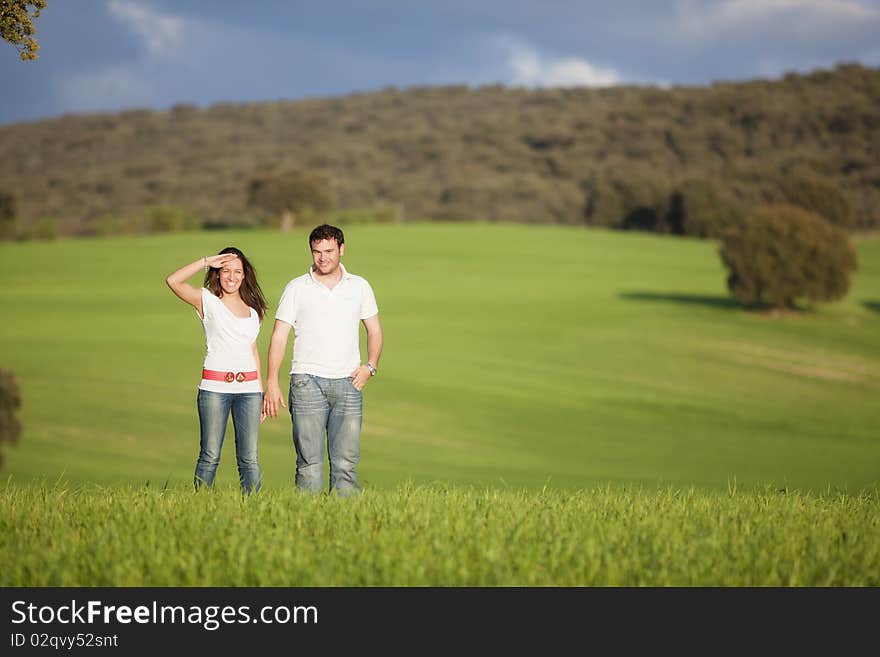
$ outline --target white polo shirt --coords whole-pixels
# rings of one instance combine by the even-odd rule
[[[370,318],[379,312],[372,288],[364,278],[347,272],[341,262],[342,279],[331,290],[312,277],[312,268],[304,275],[290,281],[286,286],[281,297],[275,319],[290,324],[294,330],[294,341],[290,374],[310,374],[326,378],[347,378],[361,363],[359,344],[359,325],[361,320]]]

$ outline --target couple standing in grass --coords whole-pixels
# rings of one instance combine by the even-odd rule
[[[258,459],[258,430],[265,417],[277,417],[279,405],[289,408],[296,456],[296,488],[314,492],[323,490],[323,457],[326,446],[330,464],[329,490],[345,496],[360,490],[355,470],[359,460],[364,386],[376,372],[384,341],[372,286],[363,278],[347,272],[340,260],[344,253],[344,234],[339,228],[325,224],[315,228],[308,237],[313,261],[307,273],[290,281],[284,289],[276,313],[268,354],[265,388],[262,380],[257,339],[267,306],[253,267],[241,251],[229,246],[216,255],[206,256],[178,269],[165,279],[175,295],[195,308],[205,330],[207,348],[197,400],[200,429],[200,450],[194,477],[195,488],[213,485],[230,412],[233,420],[240,485],[245,492],[258,492],[262,484]],[[286,405],[277,380],[291,328],[295,332],[288,398]],[[359,342],[359,323],[366,328],[368,359],[361,365]],[[204,287],[197,289],[186,281],[204,268]]]

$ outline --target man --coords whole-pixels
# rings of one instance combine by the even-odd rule
[[[359,461],[364,386],[376,374],[383,345],[383,337],[374,293],[365,278],[348,273],[340,261],[344,253],[344,234],[339,228],[324,224],[314,228],[309,237],[313,263],[307,273],[289,282],[284,289],[278,308],[268,353],[267,374],[263,410],[267,416],[276,417],[280,406],[286,406],[277,380],[291,327],[295,333],[288,400],[296,457],[296,487],[301,490],[315,492],[323,490],[323,456],[326,445],[330,463],[329,491],[344,495],[360,491],[355,469]],[[359,321],[366,328],[368,357],[366,364],[361,364],[359,344]]]

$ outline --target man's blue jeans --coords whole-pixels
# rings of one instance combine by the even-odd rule
[[[220,459],[228,419],[231,411],[234,429],[237,463],[241,488],[245,492],[258,492],[261,487],[261,477],[258,462],[258,435],[262,402],[262,393],[219,393],[199,389],[198,394],[198,408],[201,434],[199,455],[194,476],[194,485],[197,490],[202,486],[212,486]]]
[[[360,435],[362,423],[363,403],[362,393],[356,389],[350,378],[329,379],[307,374],[292,374],[289,393],[289,408],[292,419],[293,439],[297,457],[295,482],[298,489],[317,493],[323,489],[323,461],[325,441],[330,463],[330,476],[329,489],[343,496],[360,492],[355,470],[360,458]]]

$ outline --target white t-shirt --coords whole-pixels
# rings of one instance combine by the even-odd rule
[[[310,374],[326,378],[347,378],[361,363],[359,344],[359,325],[361,320],[370,318],[379,312],[372,288],[364,278],[350,273],[340,264],[342,275],[340,282],[330,290],[312,277],[311,269],[304,275],[290,281],[284,289],[275,318],[291,325],[295,334],[290,374]]]
[[[250,316],[246,318],[237,317],[223,302],[208,289],[202,288],[202,306],[204,317],[200,317],[205,331],[206,341],[206,355],[203,368],[216,371],[249,372],[258,370],[252,347],[260,331],[260,320],[256,310],[250,308]],[[198,388],[203,390],[229,393],[262,392],[260,380],[226,383],[228,382],[202,379]]]

